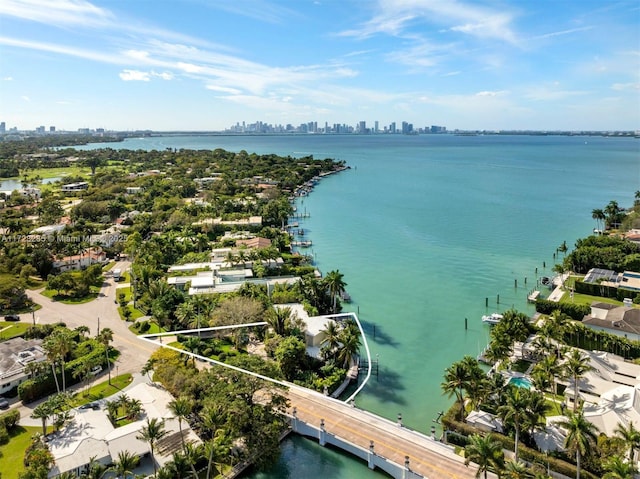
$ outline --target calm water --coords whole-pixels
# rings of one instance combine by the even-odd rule
[[[22,181],[15,179],[9,179],[5,180],[0,180],[0,191],[9,191],[18,190],[22,189]],[[41,179],[40,183],[43,184],[55,183],[61,179],[60,177],[54,177],[50,178]]]
[[[379,371],[356,401],[358,406],[394,420],[400,412],[406,426],[428,433],[438,412],[447,408],[450,402],[439,390],[444,369],[467,353],[475,357],[487,343],[488,327],[481,323],[480,315],[513,307],[532,314],[525,298],[540,276],[551,273],[555,250],[564,240],[571,247],[576,239],[588,235],[595,226],[590,212],[616,199],[622,207],[632,204],[634,192],[640,188],[640,140],[574,137],[485,136],[465,137],[441,136],[168,137],[127,140],[118,146],[131,149],[210,148],[296,156],[311,155],[345,160],[353,169],[322,180],[311,195],[299,201],[298,210],[312,215],[302,223],[313,244],[312,252],[321,271],[341,270],[353,302],[344,308],[358,313],[367,331],[372,354],[379,359]],[[271,473],[249,476],[255,479],[325,477],[341,479],[383,477],[356,460],[323,449],[310,441],[296,440],[285,445],[282,462]]]

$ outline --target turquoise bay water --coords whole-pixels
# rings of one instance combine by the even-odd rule
[[[298,210],[312,215],[301,224],[314,246],[310,249],[323,273],[336,269],[343,273],[352,302],[344,309],[359,312],[373,356],[379,359],[379,370],[356,401],[357,406],[394,420],[400,412],[406,426],[428,433],[434,418],[452,402],[439,391],[444,369],[467,353],[475,357],[487,343],[489,327],[481,323],[481,315],[514,307],[524,312],[533,313],[525,298],[541,275],[550,275],[556,249],[565,240],[570,249],[576,239],[588,235],[596,225],[590,213],[615,199],[622,207],[632,203],[634,192],[640,188],[640,140],[581,137],[490,136],[466,137],[434,136],[159,137],[128,140],[115,146],[132,149],[211,148],[296,156],[311,155],[345,160],[352,169],[323,179],[310,196],[298,200]],[[356,460],[343,456],[333,461],[315,442],[298,440],[285,446],[282,462],[272,471],[250,478],[317,477],[316,471],[324,471],[324,476],[338,479],[381,477]]]

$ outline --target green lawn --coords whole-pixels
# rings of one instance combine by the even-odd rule
[[[598,296],[594,296],[576,293],[575,292],[572,299],[569,294],[565,294],[560,302],[567,303],[581,304],[590,305],[594,302],[600,302],[612,304],[622,306],[623,303],[612,298],[606,298]]]
[[[94,401],[108,397],[119,392],[131,382],[132,378],[131,374],[124,374],[116,377],[115,374],[117,370],[112,367],[112,375],[111,386],[108,382],[108,378],[104,381],[92,387],[87,392],[85,387],[84,389],[74,395],[70,406],[75,407]]]
[[[27,448],[31,443],[31,439],[34,434],[42,431],[41,427],[17,426],[10,434],[10,440],[8,444],[0,447],[0,471],[2,471],[2,479],[18,479],[19,475],[24,471],[25,467],[23,463],[24,455]]]
[[[121,292],[125,294],[125,300],[127,303],[131,301],[132,301],[132,294],[131,287],[117,287],[116,292],[116,300],[119,300],[119,296]]]
[[[149,321],[150,328],[146,331],[142,332],[137,329],[135,325],[135,323],[130,326],[129,325],[129,330],[135,334],[137,335],[142,334],[156,334],[161,333],[166,331],[153,321]]]
[[[61,294],[56,290],[45,289],[40,293],[44,296],[64,304],[83,304],[92,301],[97,298],[100,288],[92,286],[90,288],[91,291],[89,295],[79,298],[70,297],[66,295]]]
[[[0,341],[10,339],[15,337],[22,336],[32,323],[20,322],[0,322]]]
[[[142,312],[137,309],[133,307],[134,306],[130,304],[125,307],[126,308],[118,307],[118,311],[121,319],[125,321],[124,310],[124,309],[128,309],[131,313],[131,314],[129,318],[130,321],[134,321],[145,315]]]

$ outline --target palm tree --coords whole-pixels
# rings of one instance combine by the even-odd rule
[[[619,423],[613,433],[618,437],[622,439],[629,449],[629,454],[628,459],[630,463],[634,463],[634,455],[635,449],[640,447],[640,430],[636,429],[634,425],[633,421],[630,421],[627,428],[623,423]]]
[[[589,453],[592,445],[596,444],[596,433],[597,429],[595,425],[586,420],[582,414],[569,413],[566,420],[558,422],[558,426],[562,427],[568,431],[564,444],[566,449],[575,451],[576,457],[576,462],[577,474],[576,479],[580,479],[580,473],[581,457]]]
[[[157,442],[163,438],[168,433],[164,428],[164,420],[161,421],[156,418],[151,419],[147,418],[146,425],[141,428],[140,433],[136,438],[145,441],[149,443],[150,451],[154,469],[154,477],[156,476],[157,470],[156,462],[154,453]]]
[[[81,475],[81,479],[102,479],[105,474],[108,470],[108,468],[102,464],[96,461],[95,457],[91,457],[89,462],[88,469]]]
[[[500,476],[501,479],[530,479],[534,477],[533,473],[528,465],[520,461],[507,461],[503,470]]]
[[[49,348],[51,348],[56,356],[61,361],[62,389],[62,393],[66,392],[65,358],[72,348],[74,344],[71,331],[64,328],[56,328],[44,343],[49,343]],[[48,349],[47,346],[44,347]]]
[[[352,327],[347,323],[345,323],[345,327],[341,331],[339,339],[341,344],[337,352],[336,357],[339,363],[341,363],[344,368],[349,368],[354,358],[357,354],[361,345],[359,330]]]
[[[505,424],[513,425],[515,433],[514,443],[515,461],[518,462],[519,442],[521,426],[525,424],[528,417],[529,396],[524,389],[514,386],[508,386],[505,397],[505,404],[499,406],[497,411],[499,416]]]
[[[109,355],[109,345],[112,340],[113,342],[113,331],[109,328],[103,328],[100,332],[96,338],[100,343],[104,345],[105,351],[105,358],[108,371],[108,384],[111,385],[111,373]]]
[[[331,320],[327,324],[325,328],[320,332],[324,334],[324,338],[321,343],[324,350],[329,354],[336,350],[340,344],[339,337],[340,333],[340,329],[335,321]]]
[[[48,419],[55,413],[52,410],[48,401],[44,401],[34,408],[30,418],[41,419],[42,423],[42,431],[43,436],[46,436],[46,427]]]
[[[583,377],[585,374],[593,369],[589,362],[589,356],[583,356],[579,349],[573,347],[566,356],[566,360],[564,366],[566,373],[573,379],[574,395],[573,413],[577,412],[578,400],[578,379]]]
[[[114,472],[116,476],[125,479],[129,476],[134,476],[133,470],[138,466],[139,462],[139,457],[125,450],[118,453],[118,458],[113,465],[109,470]]]
[[[187,419],[193,408],[193,404],[190,398],[184,397],[180,397],[173,400],[168,403],[168,408],[175,416],[178,420],[179,428],[183,451],[185,447],[185,443],[183,434],[182,429],[182,421]]]
[[[332,302],[332,309],[333,313],[337,313],[337,296],[344,293],[346,285],[348,284],[343,281],[344,275],[337,270],[335,270],[328,273],[325,278],[324,281],[329,290]]]
[[[637,471],[634,462],[628,462],[619,456],[615,455],[603,462],[603,469],[608,472],[604,474],[602,479],[634,479],[634,476]]]
[[[606,217],[604,211],[601,209],[593,209],[592,212],[592,218],[596,221],[596,225],[597,229],[601,231],[603,229],[598,226],[600,226],[600,222],[605,220]]]
[[[193,301],[185,301],[179,305],[176,309],[175,314],[176,317],[184,327],[189,327],[190,324],[196,313]]]
[[[207,468],[206,479],[210,479],[212,470],[217,474],[222,472],[222,460],[228,457],[230,454],[232,446],[232,441],[224,429],[218,429],[215,434],[212,440],[205,442],[204,447],[204,454],[207,458]]]
[[[265,319],[276,335],[285,336],[287,323],[292,313],[292,309],[289,307],[272,307],[268,312]]]
[[[173,455],[172,460],[165,464],[165,466],[161,468],[158,475],[158,479],[185,479],[189,477],[197,478],[197,475],[194,476],[187,459],[182,453],[178,452]]]
[[[483,472],[486,479],[489,470],[500,471],[504,460],[504,456],[501,445],[498,441],[494,440],[491,434],[484,436],[478,434],[474,434],[469,437],[470,442],[465,448],[465,465],[469,466],[470,461],[476,463],[478,467],[475,478],[479,478]]]
[[[457,361],[445,370],[444,381],[441,385],[441,388],[448,397],[455,395],[456,399],[459,404],[460,415],[459,417],[460,421],[464,416],[464,398],[463,393],[468,385],[469,379],[469,373],[463,362]]]

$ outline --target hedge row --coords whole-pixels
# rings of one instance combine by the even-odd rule
[[[559,310],[573,319],[577,321],[582,321],[584,317],[591,313],[591,309],[589,305],[569,303],[560,303],[543,299],[537,299],[535,305],[537,313],[551,315],[554,311]]]
[[[56,383],[50,371],[46,374],[32,379],[28,379],[18,386],[18,396],[24,403],[28,403],[57,392]],[[76,369],[86,360],[97,359],[96,363],[100,364],[104,367],[104,349],[98,348],[89,354],[65,364],[65,385],[68,387],[81,381],[81,378],[74,375]],[[58,372],[57,376],[60,387],[62,384],[62,379]]]
[[[640,296],[639,292],[619,287],[614,287],[601,284],[591,283],[586,283],[580,280],[576,280],[575,285],[575,291],[578,293],[593,296],[597,296],[609,298],[613,298],[619,301],[622,301],[626,298],[630,298],[634,300]]]

